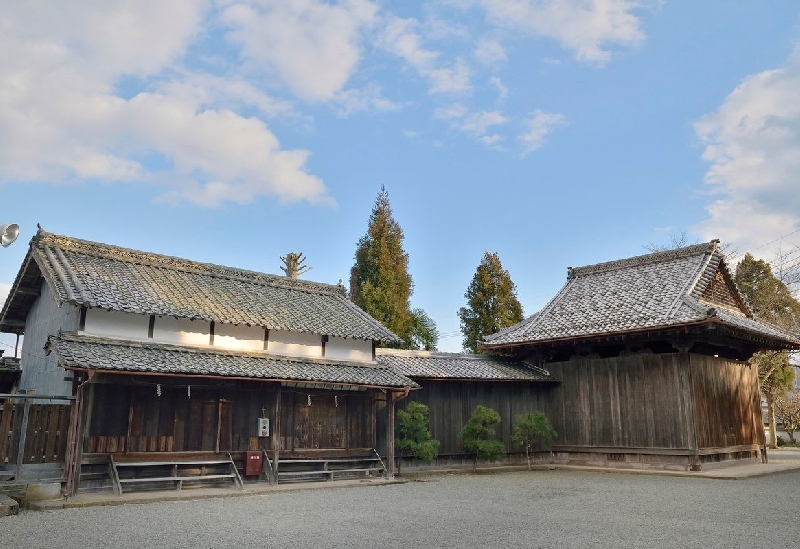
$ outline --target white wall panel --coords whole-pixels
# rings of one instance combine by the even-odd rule
[[[348,360],[364,362],[372,362],[372,340],[348,339],[333,337],[329,337],[328,341],[325,348],[325,357],[329,359],[338,360]]]
[[[86,313],[84,332],[91,335],[132,339],[146,339],[148,335],[149,322],[150,316],[116,311],[107,311],[102,309],[90,308]]]
[[[320,334],[315,334],[278,330],[270,330],[269,335],[268,352],[272,354],[280,354],[292,356],[315,357],[322,357],[322,342]]]
[[[204,345],[208,346],[210,343],[210,323],[206,321],[179,319],[157,316],[155,320],[154,329],[153,340],[158,342],[169,343],[184,345]]]
[[[215,324],[214,335],[214,346],[228,349],[249,350],[263,350],[265,333],[264,328],[256,327],[240,326],[228,324]]]

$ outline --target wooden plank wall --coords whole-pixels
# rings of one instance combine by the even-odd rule
[[[418,379],[424,389],[411,392],[409,399],[398,402],[398,409],[405,407],[410,400],[420,402],[429,406],[430,429],[432,437],[440,442],[439,455],[456,455],[465,453],[459,433],[471,416],[478,405],[487,406],[497,411],[501,416],[501,423],[496,429],[497,436],[506,446],[508,452],[522,451],[511,442],[513,426],[517,416],[530,412],[543,411],[552,419],[553,397],[553,383],[509,382],[486,381],[480,382],[453,380],[436,380]]]
[[[32,402],[30,406],[23,458],[23,464],[48,463],[59,463],[64,461],[71,408],[71,404],[36,404]],[[0,466],[14,465],[17,460],[25,402],[23,400],[3,399],[0,403]]]
[[[761,444],[763,433],[760,399],[756,367],[723,358],[692,354],[690,358],[698,443],[699,448],[710,448],[757,444]]]
[[[646,354],[600,359],[580,359],[564,362],[547,364],[546,368],[562,382],[554,390],[555,409],[551,419],[559,435],[556,445],[594,447],[668,448],[688,448],[692,445],[693,405],[688,365],[684,355],[675,354]]]
[[[99,383],[94,387],[94,407],[91,424],[84,439],[84,451],[88,453],[157,452],[187,452],[265,450],[271,449],[271,438],[257,437],[256,418],[268,416],[275,431],[275,404],[279,385],[256,383],[222,387],[192,386],[190,398],[185,387],[161,386],[161,396],[157,395],[155,384],[127,385]],[[280,447],[282,452],[329,449],[371,448],[374,444],[376,423],[373,411],[373,393],[351,393],[311,392],[312,405],[308,405],[308,393],[284,390],[282,397]]]

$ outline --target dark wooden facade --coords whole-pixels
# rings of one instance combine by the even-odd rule
[[[393,438],[384,430],[389,426],[387,402],[391,402],[391,393],[375,389],[285,387],[280,382],[235,380],[219,381],[182,377],[136,376],[95,373],[91,381],[83,386],[78,438],[82,441],[79,452],[66,458],[89,466],[81,477],[80,466],[73,477],[73,493],[80,488],[108,487],[110,479],[101,474],[100,482],[93,482],[92,463],[106,464],[107,458],[158,461],[206,459],[213,455],[231,456],[238,468],[243,469],[244,451],[260,451],[280,467],[281,460],[345,458],[379,454],[390,464],[393,452]],[[257,419],[265,417],[270,419],[270,436],[258,437]]]
[[[551,452],[541,453],[541,459],[564,463],[583,463],[615,466],[673,468],[682,470],[708,468],[719,462],[757,458],[764,443],[756,367],[740,361],[687,352],[636,354],[606,358],[575,358],[566,361],[546,363],[545,368],[560,382],[480,381],[414,379],[424,387],[409,398],[429,406],[431,436],[440,441],[440,463],[469,460],[458,433],[479,404],[497,410],[502,419],[496,430],[497,438],[505,444],[509,463],[521,459],[523,450],[511,441],[517,417],[528,412],[544,411],[558,433]]]
[[[584,461],[634,464],[697,469],[717,462],[757,458],[764,441],[764,433],[760,426],[760,400],[756,367],[743,362],[701,354],[681,353],[645,354],[608,358],[582,359],[547,364],[547,368],[562,381],[553,391],[549,416],[560,436],[554,446],[557,461]]]
[[[424,389],[411,393],[409,400],[423,403],[429,407],[429,415],[431,436],[440,442],[439,453],[441,462],[447,462],[471,459],[471,455],[465,453],[459,433],[479,405],[487,406],[497,411],[501,417],[501,422],[496,429],[497,438],[504,443],[509,454],[518,453],[522,450],[511,442],[513,428],[517,416],[530,412],[545,411],[550,418],[551,403],[553,396],[554,383],[548,382],[494,381],[486,380],[471,381],[465,380],[415,379]]]

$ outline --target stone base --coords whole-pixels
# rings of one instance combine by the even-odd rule
[[[0,494],[0,517],[13,515],[17,514],[19,509],[19,505],[17,501],[4,494]]]

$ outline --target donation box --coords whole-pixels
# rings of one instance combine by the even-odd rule
[[[258,476],[262,473],[263,460],[263,456],[261,451],[245,451],[244,468],[244,476]]]

